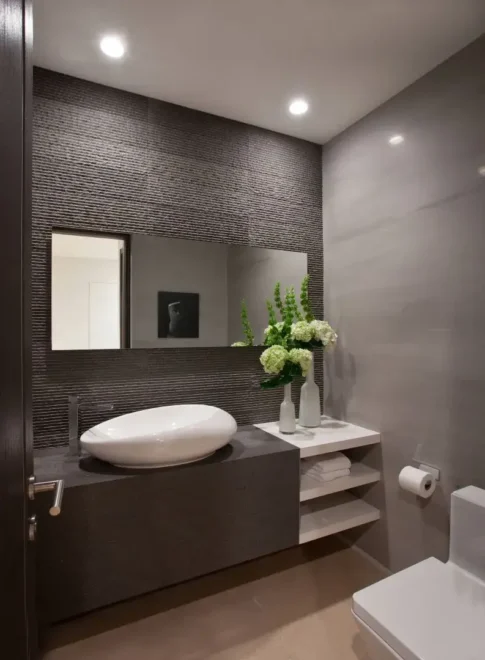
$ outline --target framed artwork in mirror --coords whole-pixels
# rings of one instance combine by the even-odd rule
[[[199,293],[190,293],[158,291],[158,338],[186,338],[199,339]]]

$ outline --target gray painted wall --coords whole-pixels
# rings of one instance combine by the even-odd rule
[[[325,253],[325,316],[339,330],[339,349],[328,361],[327,413],[382,431],[382,448],[366,455],[369,462],[383,465],[386,480],[363,494],[384,512],[383,521],[354,536],[359,546],[394,571],[431,555],[447,558],[450,491],[470,483],[485,488],[485,440],[483,436],[485,397],[485,178],[477,172],[485,163],[485,81],[483,70],[485,43],[484,36],[329,143],[323,150],[323,214]],[[400,469],[418,459],[440,467],[444,478],[437,493],[425,504],[398,490],[397,480]],[[386,139],[396,132],[406,137],[402,146],[390,147]]]
[[[188,402],[209,403],[225,408],[243,425],[277,418],[282,392],[260,392],[259,350],[222,348],[154,349],[115,351],[51,352],[50,344],[50,234],[53,226],[110,232],[136,233],[307,252],[317,314],[323,311],[323,274],[321,208],[321,148],[314,144],[258,128],[41,69],[34,70],[33,145],[33,243],[32,248],[33,294],[33,399],[35,446],[60,445],[67,443],[67,395],[73,391],[97,401],[114,402],[118,414],[152,406]],[[81,429],[103,420],[107,414],[84,412]]]

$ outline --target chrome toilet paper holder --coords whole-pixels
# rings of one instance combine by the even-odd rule
[[[433,476],[437,482],[440,480],[440,469],[430,465],[422,463],[419,463],[419,469],[429,473],[433,475]]]

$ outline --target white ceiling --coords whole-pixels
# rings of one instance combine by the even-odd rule
[[[52,254],[54,257],[75,258],[87,258],[94,259],[115,260],[119,259],[122,242],[117,239],[96,237],[84,235],[79,235],[63,233],[52,233]]]
[[[34,61],[40,66],[152,97],[161,99],[321,143],[334,136],[470,42],[485,30],[485,0],[34,0]],[[120,34],[127,41],[128,51],[123,61],[110,60],[98,50],[99,37],[107,32]],[[301,95],[309,99],[310,113],[295,119],[287,113],[288,100]]]

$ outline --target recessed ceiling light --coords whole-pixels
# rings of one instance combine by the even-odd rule
[[[397,134],[392,136],[391,136],[388,141],[390,145],[395,146],[400,144],[404,142],[404,138],[401,134]]]
[[[308,110],[309,107],[308,102],[301,98],[299,98],[292,101],[289,106],[289,112],[294,115],[301,115],[305,114]]]
[[[120,58],[124,55],[125,51],[125,47],[123,43],[119,37],[110,35],[107,35],[102,38],[100,42],[100,47],[103,53],[110,57],[115,58]]]
[[[478,168],[478,172],[480,176],[485,177],[485,166],[481,166]]]

